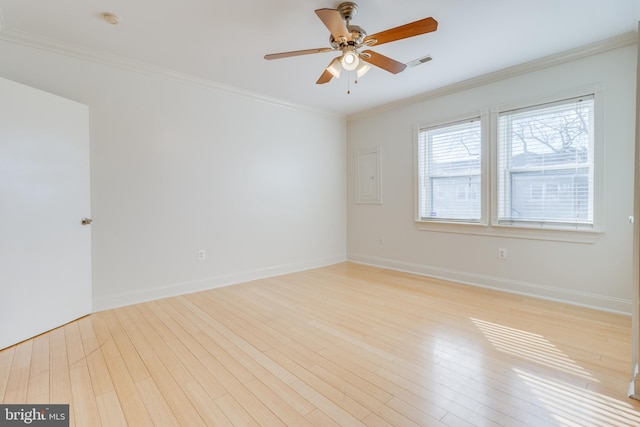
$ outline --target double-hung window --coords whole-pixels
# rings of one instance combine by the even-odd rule
[[[482,217],[481,202],[482,131],[480,117],[466,121],[420,129],[418,133],[419,205],[419,220],[427,220],[457,222],[480,222]]]
[[[592,227],[594,220],[594,96],[588,96],[499,113],[498,118],[497,149],[497,219],[499,224],[565,227]]]
[[[489,118],[486,114],[470,119],[417,128],[416,163],[417,211],[416,220],[420,229],[531,237],[552,238],[583,239],[575,230],[598,231],[598,205],[595,200],[600,197],[596,166],[598,152],[594,129],[597,124],[594,94],[513,109],[495,109]],[[534,230],[547,229],[544,233]],[[569,232],[572,236],[560,233]]]

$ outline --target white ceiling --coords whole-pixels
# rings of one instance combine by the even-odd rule
[[[296,104],[347,115],[505,68],[634,31],[640,18],[640,0],[394,0],[358,0],[359,14],[351,23],[362,27],[371,34],[430,16],[440,23],[436,32],[372,48],[403,63],[430,54],[433,61],[394,75],[375,67],[355,85],[351,81],[351,94],[347,96],[348,80],[344,76],[325,85],[314,84],[336,53],[325,53],[268,61],[262,58],[268,53],[315,48],[329,47],[328,31],[314,13],[315,9],[336,7],[341,1],[260,0],[224,1],[216,0],[0,0],[0,32],[15,38],[41,39],[71,48],[116,56],[157,66],[222,85]],[[104,11],[119,15],[121,23],[115,26],[103,22],[101,15]]]

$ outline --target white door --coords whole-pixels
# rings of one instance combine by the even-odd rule
[[[90,216],[89,139],[89,115],[87,106],[4,79],[0,79],[0,349],[4,348],[65,324],[91,312],[91,226],[81,224],[82,219]]]

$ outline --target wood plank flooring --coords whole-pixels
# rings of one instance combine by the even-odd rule
[[[536,426],[640,426],[640,403],[625,397],[630,379],[631,321],[629,317],[353,264],[344,264],[96,313],[0,352],[0,396],[2,403],[69,403],[73,426]]]

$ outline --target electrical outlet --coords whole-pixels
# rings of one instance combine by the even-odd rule
[[[378,239],[378,243],[379,245],[383,245],[384,243],[384,238],[383,236],[379,236]]]
[[[498,251],[498,259],[504,260],[507,259],[507,249],[505,248],[499,248]]]
[[[202,249],[198,251],[198,260],[205,260],[206,258],[206,251],[203,249]]]

